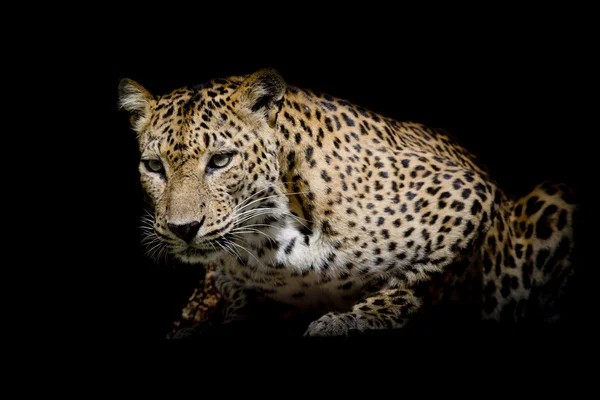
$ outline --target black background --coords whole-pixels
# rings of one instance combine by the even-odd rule
[[[380,24],[378,10],[371,10],[369,26],[362,20],[303,19],[299,22],[285,18],[265,19],[263,26],[210,23],[199,18],[196,31],[174,34],[172,29],[150,22],[127,30],[126,18],[113,20],[115,37],[99,43],[99,53],[86,61],[86,78],[100,84],[102,119],[98,126],[102,138],[95,166],[99,173],[92,195],[102,197],[97,210],[97,258],[80,273],[81,292],[94,288],[90,305],[94,309],[83,313],[107,338],[163,338],[175,314],[201,273],[190,268],[176,269],[147,262],[139,245],[139,219],[141,196],[137,170],[138,156],[135,135],[130,129],[125,113],[117,109],[117,88],[120,78],[132,78],[157,95],[178,87],[228,75],[250,73],[262,67],[275,67],[290,84],[341,97],[396,119],[416,121],[447,129],[491,168],[492,175],[506,192],[522,196],[544,179],[562,180],[572,185],[584,201],[584,187],[592,162],[589,138],[598,130],[585,122],[591,109],[591,46],[578,12],[566,14],[508,13],[493,20],[487,15],[462,21],[421,18],[406,26],[409,16],[387,19]],[[580,284],[575,307],[585,313],[589,290],[584,278]]]

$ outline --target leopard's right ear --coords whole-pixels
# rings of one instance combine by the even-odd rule
[[[154,102],[154,97],[151,93],[138,83],[130,79],[125,78],[120,81],[118,88],[118,107],[124,109],[130,113],[130,122],[132,127],[138,134],[142,132],[143,127],[148,121],[150,115],[152,103]]]

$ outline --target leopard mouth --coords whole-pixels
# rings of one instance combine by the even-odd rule
[[[224,226],[208,233],[205,237],[210,237],[210,239],[195,245],[188,244],[187,246],[174,249],[173,254],[178,258],[186,262],[192,262],[190,263],[209,261],[213,260],[217,254],[227,252],[225,249],[231,241],[229,237],[229,229],[233,222],[231,221]]]

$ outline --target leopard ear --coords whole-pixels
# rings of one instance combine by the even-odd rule
[[[254,73],[245,79],[240,86],[232,96],[232,99],[237,107],[250,115],[265,120],[272,129],[275,126],[279,110],[280,111],[284,96],[287,86],[285,81],[277,71],[273,69],[263,69]]]
[[[130,122],[133,129],[139,134],[144,126],[148,121],[151,109],[152,102],[154,101],[154,97],[151,93],[138,83],[130,79],[125,78],[120,81],[118,88],[118,101],[119,107],[124,109],[130,113]]]

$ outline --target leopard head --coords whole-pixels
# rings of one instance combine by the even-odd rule
[[[141,184],[153,207],[152,216],[146,221],[149,246],[166,250],[183,262],[198,263],[210,261],[225,253],[240,254],[240,241],[250,242],[267,218],[271,223],[287,210],[287,200],[282,191],[274,130],[286,91],[286,83],[276,71],[268,69],[246,76],[214,80],[205,84],[180,88],[166,95],[156,96],[133,80],[123,79],[119,85],[119,106],[130,114],[130,126],[136,134],[140,152],[139,169]]]

